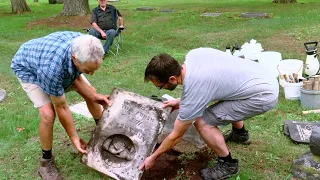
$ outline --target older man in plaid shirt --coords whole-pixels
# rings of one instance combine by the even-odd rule
[[[80,33],[67,31],[53,33],[41,38],[31,40],[23,44],[12,59],[11,67],[28,96],[38,110],[40,115],[39,135],[42,151],[42,155],[38,169],[38,172],[42,179],[62,179],[56,168],[52,154],[53,134],[53,127],[55,118],[57,114],[61,123],[77,150],[82,153],[86,153],[86,143],[77,134],[69,107],[66,101],[65,92],[72,90],[76,90],[86,101],[89,111],[97,122],[101,117],[102,113],[102,109],[101,105],[110,105],[108,96],[96,93],[95,89],[81,73],[85,73],[91,75],[100,67],[104,53],[103,47],[100,41],[96,38],[90,35],[84,35]]]

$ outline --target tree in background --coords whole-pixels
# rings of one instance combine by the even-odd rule
[[[61,13],[61,15],[68,16],[75,16],[80,15],[80,16],[89,14],[90,12],[89,4],[88,0],[64,0],[63,3],[64,4],[63,9]]]
[[[297,3],[297,0],[273,0],[273,3],[283,3],[281,4],[290,3]]]
[[[26,0],[11,0],[12,13],[17,14],[17,13],[30,12],[31,10],[28,5],[27,6]]]

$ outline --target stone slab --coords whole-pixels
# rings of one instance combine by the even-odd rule
[[[244,12],[246,13],[242,13],[241,16],[243,18],[264,18],[268,17],[268,13],[256,12]]]
[[[200,135],[194,125],[191,125],[187,131],[184,135],[182,139],[190,143],[194,146],[198,148],[199,151],[203,148],[205,147],[205,143],[202,139]],[[165,135],[169,134],[173,131],[174,123],[178,115],[179,111],[180,110],[174,110],[169,116],[167,121],[166,122],[162,133]],[[175,151],[176,150],[182,152],[187,151],[187,149],[176,147]],[[177,145],[179,146],[178,143]]]
[[[2,89],[0,89],[0,102],[3,101],[6,96],[6,91]]]
[[[168,9],[160,9],[159,12],[170,13],[170,12],[174,12],[174,10]]]
[[[111,177],[117,180],[137,180],[141,178],[143,172],[138,170],[144,159],[152,153],[157,143],[158,136],[159,136],[169,115],[171,108],[162,109],[161,107],[162,103],[134,93],[115,88],[111,94],[110,100],[113,104],[105,109],[101,118],[88,144],[87,150],[88,154],[83,155],[82,162],[90,167]]]
[[[88,109],[85,101],[84,101],[82,102],[81,102],[77,104],[72,105],[69,107],[71,112],[78,114],[79,114],[88,118],[93,118],[91,114]]]
[[[310,152],[308,151],[293,161],[292,168],[292,173],[295,178],[309,180],[319,180],[320,178],[320,157],[314,155]]]
[[[310,141],[310,137],[314,123],[310,122],[306,122],[292,121],[285,121],[285,123],[284,130],[286,135],[288,132],[285,131],[289,131],[289,134],[290,138],[294,141],[300,143],[309,143]]]
[[[213,17],[217,17],[221,15],[221,13],[207,12],[200,15],[201,16],[206,16]]]
[[[319,156],[320,158],[320,122],[319,122],[314,126],[313,127],[312,132],[310,138],[310,142],[309,144],[310,150],[313,154]]]
[[[152,11],[155,9],[151,7],[139,7],[135,9],[138,11]]]

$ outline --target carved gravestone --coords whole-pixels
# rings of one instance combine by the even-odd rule
[[[320,125],[319,123],[313,127],[312,133],[310,137],[310,144],[309,144],[311,153],[308,151],[298,158],[293,162],[292,169],[294,177],[304,179],[311,180],[320,179],[320,129]]]
[[[3,99],[4,101],[5,95],[6,97],[6,92],[2,89],[0,89],[0,103]]]
[[[137,169],[143,163],[144,159],[151,154],[156,145],[158,136],[161,132],[164,126],[164,124],[170,112],[170,108],[165,109],[161,108],[162,103],[143,96],[116,88],[113,91],[110,97],[110,101],[112,102],[112,106],[108,107],[104,110],[103,115],[96,128],[88,144],[87,149],[88,153],[82,157],[82,161],[90,167],[95,169],[117,180],[139,180],[143,172]]]

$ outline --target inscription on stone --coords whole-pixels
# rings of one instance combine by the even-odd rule
[[[143,172],[138,170],[138,168],[145,158],[151,154],[157,142],[157,138],[162,131],[164,124],[168,117],[171,109],[167,108],[165,109],[161,108],[162,103],[143,96],[116,88],[113,91],[110,97],[110,101],[114,104],[104,110],[103,115],[95,130],[92,135],[87,147],[88,153],[82,157],[82,161],[90,167],[99,171],[115,179],[124,180],[139,180]]]

